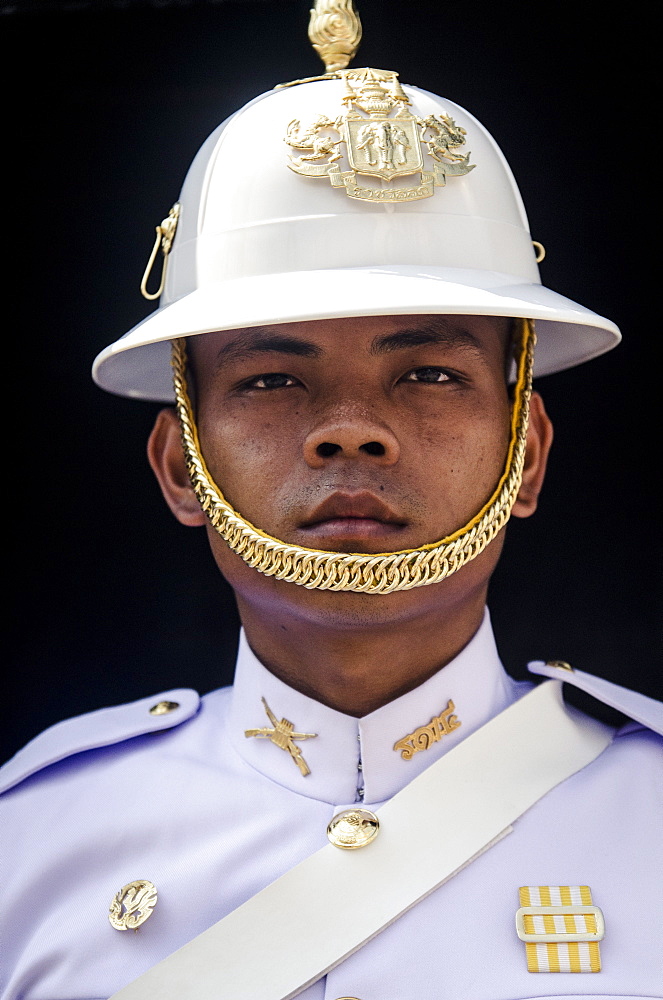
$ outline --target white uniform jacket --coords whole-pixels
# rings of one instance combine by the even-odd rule
[[[0,860],[0,997],[4,1000],[104,1000],[327,843],[326,827],[335,814],[358,803],[375,811],[428,766],[524,694],[532,685],[512,680],[500,664],[487,612],[481,628],[457,658],[419,687],[360,720],[343,715],[289,688],[262,667],[241,636],[234,686],[199,697],[193,690],[176,690],[68,720],[42,733],[0,770],[0,820],[3,842]],[[663,996],[663,753],[655,729],[663,729],[663,709],[658,703],[596,679],[598,693],[628,714],[645,720],[624,726],[595,761],[552,790],[515,823],[515,830],[301,995],[302,1000],[422,1000],[518,1000],[547,997],[648,998]],[[605,916],[606,934],[600,945],[602,968],[598,973],[528,972],[524,945],[515,932],[520,886],[572,886],[587,885]],[[151,880],[159,892],[153,915],[134,933],[117,931],[108,920],[109,905],[120,887],[139,879]],[[317,736],[297,743],[311,772],[305,776],[289,753],[266,738],[245,737],[246,729],[269,728],[263,697],[278,720],[289,719],[297,731]],[[394,745],[450,708],[459,725],[407,759]],[[178,705],[158,715],[148,711],[159,701]],[[282,914],[297,936],[298,913]],[[411,819],[426,824],[425,814]]]

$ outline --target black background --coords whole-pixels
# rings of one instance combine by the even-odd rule
[[[74,714],[184,685],[205,692],[230,680],[238,628],[234,602],[208,554],[203,532],[180,527],[166,510],[145,460],[145,442],[157,407],[113,397],[94,387],[88,373],[94,356],[152,310],[137,291],[156,225],[176,199],[189,163],[203,140],[228,113],[277,82],[320,72],[320,65],[307,40],[308,3],[297,0],[238,2],[20,2],[0,4],[5,68],[4,248],[11,267],[4,272],[5,559],[9,565],[8,663],[1,757],[6,757],[47,725]],[[499,141],[519,181],[534,237],[548,248],[541,275],[546,284],[617,321],[625,342],[606,357],[539,382],[557,431],[546,490],[535,519],[510,525],[506,551],[493,582],[490,603],[502,658],[512,674],[522,677],[528,658],[562,658],[585,670],[660,697],[659,461],[661,369],[657,356],[657,212],[661,168],[656,162],[657,109],[652,72],[654,28],[635,7],[609,19],[605,5],[359,0],[365,37],[355,64],[397,69],[402,80],[440,93],[474,113]]]

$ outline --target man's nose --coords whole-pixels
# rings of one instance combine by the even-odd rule
[[[331,461],[342,459],[364,460],[384,466],[396,464],[400,454],[400,446],[397,438],[387,425],[365,413],[349,412],[344,414],[338,414],[319,423],[307,436],[304,443],[304,458],[311,468],[320,468]]]

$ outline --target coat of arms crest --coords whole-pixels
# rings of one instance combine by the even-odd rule
[[[340,71],[346,89],[342,99],[346,109],[333,120],[323,114],[304,126],[298,118],[289,123],[285,141],[293,149],[303,152],[290,154],[288,164],[291,169],[306,176],[328,177],[334,187],[344,187],[348,197],[375,202],[399,202],[417,200],[432,196],[436,186],[445,186],[447,177],[468,174],[476,165],[469,162],[470,154],[461,154],[456,150],[464,145],[466,132],[445,114],[418,118],[407,109],[410,101],[402,89],[396,73],[367,68]],[[387,182],[417,173],[421,176],[413,186],[396,185],[368,187],[359,183],[358,175],[373,176]],[[342,144],[350,170],[342,170],[339,161],[343,158]],[[424,145],[431,161],[427,169],[424,163]]]

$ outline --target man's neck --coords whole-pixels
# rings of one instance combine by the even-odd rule
[[[278,622],[265,617],[263,608],[258,610],[239,601],[241,619],[250,647],[264,666],[285,683],[306,695],[336,710],[355,717],[364,716],[420,685],[448,663],[467,645],[481,624],[485,603],[485,594],[451,613],[446,609],[413,621],[373,624],[363,622],[352,628],[340,628],[323,624],[314,624],[295,615],[288,617],[279,616]]]

